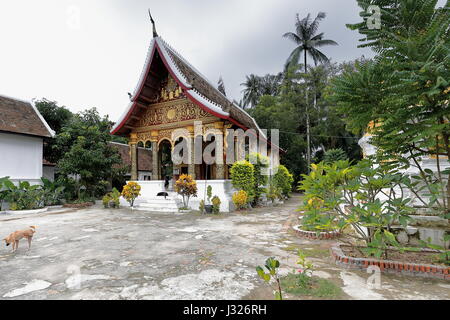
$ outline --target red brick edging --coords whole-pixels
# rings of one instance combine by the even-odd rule
[[[406,263],[399,261],[383,260],[368,258],[359,258],[349,257],[344,254],[341,248],[341,244],[337,244],[329,249],[331,254],[337,265],[352,269],[366,269],[370,266],[375,266],[379,267],[381,272],[403,274],[413,276],[435,278],[446,280],[450,280],[450,267],[434,265]],[[423,249],[423,252],[430,252],[430,250]]]
[[[302,230],[301,231],[300,226],[293,226],[293,228],[297,235],[301,237],[307,238],[310,239],[321,240],[332,239],[337,237],[340,236],[340,232],[338,231],[321,232],[309,231]]]

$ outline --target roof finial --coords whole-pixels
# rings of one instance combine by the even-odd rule
[[[153,35],[154,39],[155,37],[159,37],[158,36],[156,29],[155,22],[152,17],[150,10],[149,8],[148,10],[150,18],[153,28]]]

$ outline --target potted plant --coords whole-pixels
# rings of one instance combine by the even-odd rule
[[[213,205],[211,201],[212,195],[212,188],[213,187],[209,186],[207,188],[207,197],[208,201],[207,202],[208,204],[204,206],[205,210],[206,213],[211,214],[213,211]]]
[[[212,199],[212,213],[217,214],[221,213],[220,212],[220,209],[221,201],[219,197],[218,196],[214,196]]]

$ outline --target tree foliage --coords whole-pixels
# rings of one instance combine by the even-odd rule
[[[250,203],[254,197],[254,187],[255,183],[254,170],[254,166],[249,162],[244,160],[240,161],[234,163],[230,170],[231,178],[233,187],[238,190],[242,190],[246,191]]]
[[[363,45],[372,47],[378,54],[374,60],[356,65],[356,71],[350,70],[346,71],[332,83],[333,100],[338,104],[340,112],[344,115],[349,128],[355,133],[365,131],[370,124],[372,136],[371,143],[378,147],[376,157],[383,165],[398,166],[403,168],[416,167],[422,180],[411,183],[412,190],[419,198],[422,191],[428,194],[430,201],[421,200],[425,206],[437,209],[448,214],[450,210],[450,185],[448,181],[450,154],[450,113],[449,104],[450,82],[450,10],[436,8],[437,1],[426,0],[410,1],[378,1],[357,1],[364,10],[370,4],[379,5],[382,9],[383,16],[381,29],[368,30],[363,22],[349,26],[365,36]],[[434,174],[428,169],[422,167],[421,161],[424,156],[435,158],[438,173]]]
[[[63,106],[58,106],[57,102],[48,100],[44,98],[43,99],[35,101],[35,105],[48,124],[55,132],[57,134],[61,133],[64,127],[69,123],[73,116],[72,112]],[[56,140],[52,138],[44,138],[44,144],[43,157],[50,162],[57,163],[62,156],[62,154],[57,151]]]
[[[60,174],[67,176],[71,175],[79,178],[78,196],[80,196],[80,188],[86,189],[86,194],[92,197],[104,194],[106,190],[101,190],[107,184],[100,182],[109,180],[115,173],[115,167],[122,162],[117,150],[107,143],[112,139],[109,133],[111,127],[111,123],[107,117],[100,117],[96,109],[94,108],[74,115],[72,119],[56,137],[55,149],[64,156],[57,163],[60,170]]]
[[[273,182],[276,187],[280,189],[283,196],[286,197],[290,197],[292,190],[294,180],[293,176],[288,170],[285,166],[281,165],[276,169],[276,172],[273,177]]]
[[[184,209],[188,209],[189,201],[191,197],[196,197],[198,189],[197,188],[197,184],[195,180],[193,179],[191,175],[182,174],[176,182],[174,188],[176,192],[182,196],[183,201]]]
[[[267,170],[270,164],[269,158],[262,155],[258,153],[251,153],[246,156],[246,160],[253,164],[253,169],[254,180],[253,178],[254,185],[252,186],[253,190],[253,204],[257,204],[261,197],[266,191],[265,187],[268,182],[268,178],[269,174]]]

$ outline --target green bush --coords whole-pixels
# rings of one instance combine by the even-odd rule
[[[246,191],[242,190],[239,191],[234,193],[232,197],[232,200],[237,209],[240,210],[245,209],[248,205],[249,201],[248,200],[248,195]]]
[[[269,158],[262,155],[258,153],[252,153],[246,156],[246,160],[253,164],[254,168],[254,184],[253,188],[254,192],[253,197],[253,204],[256,205],[263,194],[268,192],[265,188],[268,182],[268,178],[269,174],[266,171],[269,166],[270,162]]]
[[[102,198],[102,201],[105,208],[120,208],[120,199],[121,193],[115,188],[113,188],[113,190]]]
[[[293,176],[288,170],[285,166],[281,165],[276,169],[276,173],[273,177],[273,182],[275,186],[276,187],[280,189],[281,193],[284,197],[290,197],[294,180]]]
[[[267,190],[267,199],[274,203],[276,199],[281,199],[282,196],[281,189],[274,184],[273,180],[272,180],[269,185],[268,189]]]
[[[5,183],[8,179],[9,181],[9,177],[2,177],[4,178],[0,178],[0,211],[2,210],[2,206],[7,194],[7,190],[6,185],[4,188],[4,181]]]
[[[19,210],[31,210],[43,208],[45,206],[44,197],[44,191],[40,185],[30,185],[28,181],[19,182],[17,186],[9,179],[3,179],[4,193],[4,199],[9,203],[10,209],[14,211]]]
[[[324,157],[323,162],[326,164],[330,164],[337,161],[348,160],[348,157],[345,151],[339,148],[337,149],[330,149],[324,153]]]
[[[63,204],[65,186],[61,185],[57,182],[53,182],[45,178],[41,178],[43,191],[44,203],[47,206],[53,206]]]
[[[212,199],[212,203],[213,207],[212,210],[214,214],[218,214],[220,213],[220,209],[221,201],[219,197],[218,196],[214,196]]]
[[[254,188],[255,183],[254,172],[254,166],[250,162],[243,160],[245,161],[238,161],[232,166],[230,171],[231,175],[232,184],[234,188],[238,190],[243,190],[247,192],[248,198],[248,202],[252,202],[255,195]]]

